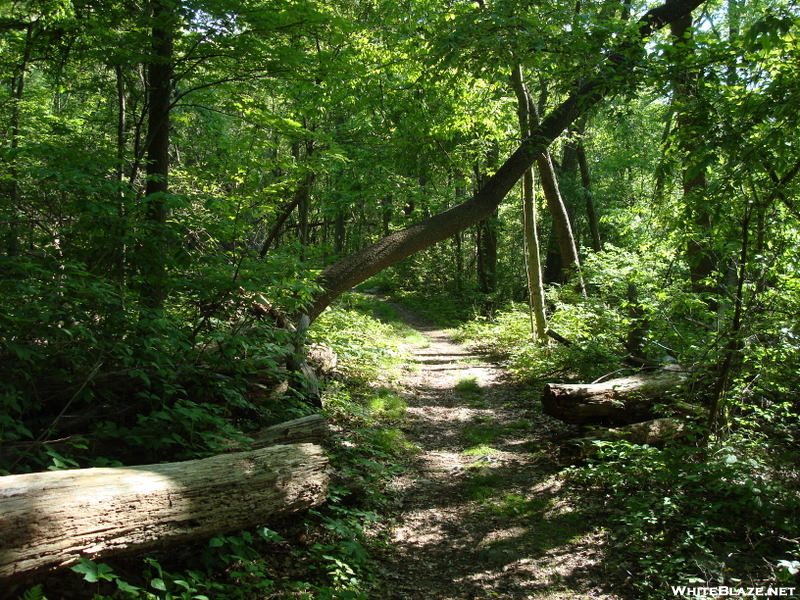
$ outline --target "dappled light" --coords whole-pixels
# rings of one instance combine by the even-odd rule
[[[584,600],[669,600],[682,597],[733,597],[764,588],[767,596],[797,596],[800,571],[800,14],[796,1],[408,0],[18,0],[0,3],[0,591],[1,600]]]

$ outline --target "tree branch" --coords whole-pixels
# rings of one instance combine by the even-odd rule
[[[561,133],[569,125],[607,95],[618,90],[626,84],[636,64],[633,55],[642,49],[644,41],[657,30],[690,13],[701,4],[704,0],[669,0],[664,4],[648,11],[638,21],[638,39],[626,41],[610,53],[594,77],[590,78],[549,114],[474,196],[465,202],[400,231],[392,233],[373,244],[344,258],[325,269],[318,279],[323,290],[314,299],[307,312],[312,321],[337,297],[352,287],[405,258],[489,217],[536,159]]]

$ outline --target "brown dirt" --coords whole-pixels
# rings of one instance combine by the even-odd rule
[[[557,442],[575,435],[575,431],[540,413],[537,396],[510,381],[500,366],[486,361],[413,313],[399,307],[406,322],[423,334],[428,342],[410,348],[415,360],[406,371],[408,418],[403,431],[419,449],[408,461],[406,472],[391,483],[398,506],[388,540],[376,558],[381,567],[373,597],[389,600],[461,600],[508,599],[575,600],[584,598],[615,600],[619,597],[602,590],[603,535],[589,516],[569,501],[558,477]],[[479,387],[470,394],[458,390],[456,386],[472,377]]]

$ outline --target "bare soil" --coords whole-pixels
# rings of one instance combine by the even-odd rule
[[[603,588],[603,534],[587,512],[570,502],[559,478],[558,445],[578,431],[540,413],[538,396],[512,383],[501,368],[453,341],[449,335],[399,306],[405,321],[424,335],[427,342],[409,348],[414,357],[405,375],[408,416],[404,432],[420,450],[409,458],[406,472],[391,483],[398,503],[393,526],[377,560],[381,567],[373,597],[391,600],[482,600],[487,599],[536,600],[619,599]]]

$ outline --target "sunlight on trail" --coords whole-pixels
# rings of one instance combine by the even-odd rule
[[[498,366],[485,362],[432,326],[419,327],[420,318],[405,311],[409,321],[428,338],[424,347],[411,348],[419,367],[407,369],[405,381],[408,402],[406,434],[421,450],[409,461],[408,470],[394,481],[393,488],[401,503],[389,544],[380,562],[385,565],[379,577],[380,597],[392,600],[459,600],[502,598],[511,600],[544,599],[574,600],[586,598],[616,600],[598,589],[592,570],[602,559],[602,536],[593,530],[585,516],[562,497],[554,460],[539,449],[548,445],[547,436],[564,435],[564,426],[549,420],[537,408],[520,401],[519,391]]]

